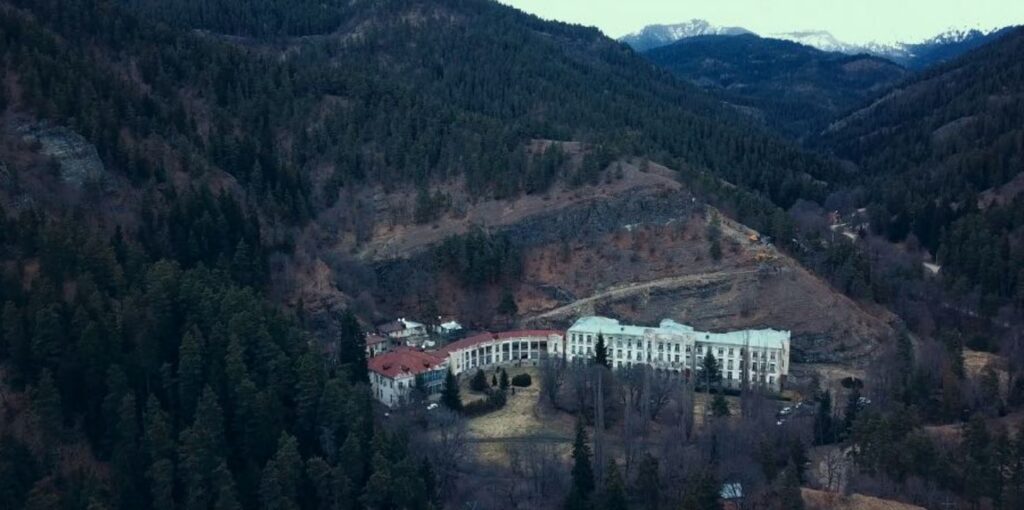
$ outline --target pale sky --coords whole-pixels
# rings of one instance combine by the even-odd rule
[[[739,26],[761,34],[807,30],[827,30],[840,40],[850,43],[903,41],[914,42],[926,39],[951,28],[989,28],[1024,24],[1024,0],[498,0],[544,18],[599,27],[605,34],[616,38],[651,24],[669,24],[700,18],[720,26]]]

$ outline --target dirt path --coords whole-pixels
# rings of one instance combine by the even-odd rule
[[[566,315],[574,315],[583,309],[592,309],[595,304],[608,300],[616,300],[652,290],[667,290],[711,284],[757,273],[758,269],[739,269],[664,278],[645,282],[634,283],[610,288],[592,295],[527,318],[523,322],[528,324],[547,319],[555,318]]]

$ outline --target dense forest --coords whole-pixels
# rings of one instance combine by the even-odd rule
[[[1015,180],[1024,164],[1024,98],[1024,66],[1019,57],[1024,45],[1024,30],[1016,29],[995,43],[981,48],[956,61],[928,71],[875,104],[838,121],[816,141],[824,148],[856,163],[864,178],[856,205],[867,206],[872,230],[894,242],[911,241],[936,256],[947,284],[959,296],[974,294],[974,307],[990,315],[1006,304],[1022,305],[1024,255],[1019,242],[1024,210]]]

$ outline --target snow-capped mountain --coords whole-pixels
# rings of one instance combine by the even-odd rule
[[[885,58],[911,69],[919,69],[948,60],[993,40],[1006,33],[1011,27],[999,29],[983,30],[975,28],[962,28],[952,29],[920,42],[872,42],[857,44],[842,41],[829,32],[821,30],[809,30],[767,34],[763,37],[792,41],[825,51],[849,54],[867,54]],[[688,22],[671,25],[651,25],[638,32],[625,36],[619,39],[641,52],[667,45],[686,38],[708,35],[731,35],[750,34],[754,32],[738,27],[718,27],[703,20],[695,19]]]
[[[769,34],[764,37],[792,41],[824,51],[847,53],[856,53],[857,47],[839,40],[829,32],[825,31],[793,31],[795,32],[777,33]]]
[[[710,35],[736,35],[753,33],[748,30],[738,27],[721,27],[713,25],[704,20],[694,19],[687,22],[667,25],[650,25],[637,32],[623,36],[620,40],[641,52],[650,49],[670,44],[682,39],[699,36]]]

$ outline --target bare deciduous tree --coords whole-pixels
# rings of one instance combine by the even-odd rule
[[[549,404],[554,408],[559,408],[559,395],[565,380],[565,374],[566,364],[564,359],[556,356],[544,356],[541,360],[539,368],[540,374],[540,386],[542,398],[546,399]]]
[[[438,408],[427,413],[427,436],[421,445],[431,462],[436,473],[439,492],[443,495],[449,495],[453,492],[458,477],[460,466],[464,466],[469,459],[470,453],[466,421],[461,415],[444,408]]]

